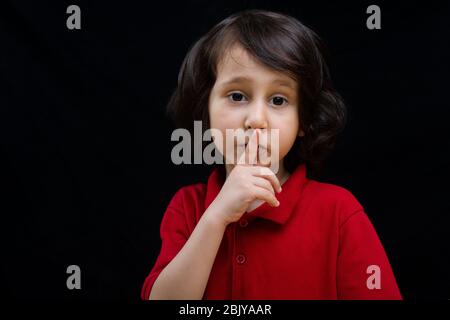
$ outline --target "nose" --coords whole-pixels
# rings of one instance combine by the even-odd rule
[[[263,100],[256,100],[251,103],[247,109],[246,119],[244,125],[246,129],[267,129],[268,125],[267,116],[267,106]]]

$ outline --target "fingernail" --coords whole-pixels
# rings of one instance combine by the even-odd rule
[[[277,208],[280,204],[280,203],[277,199]]]
[[[280,193],[282,191],[282,187],[280,187],[278,193]]]

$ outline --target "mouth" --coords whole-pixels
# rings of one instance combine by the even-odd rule
[[[259,144],[258,147],[258,149],[263,149],[268,150],[270,149],[266,146]],[[248,143],[244,143],[246,144],[239,144],[238,146],[241,148],[247,148]]]

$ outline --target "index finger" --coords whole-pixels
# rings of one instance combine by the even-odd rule
[[[271,183],[275,191],[276,190],[278,191],[276,192],[281,192],[282,188],[281,189],[281,184],[278,178],[274,172],[268,168],[266,167],[255,167],[257,170],[255,175],[258,176],[265,178]]]
[[[248,153],[248,163],[249,165],[253,165],[257,164],[259,137],[259,130],[257,129],[255,130],[254,130],[245,149],[238,162],[238,164],[246,164],[246,156]]]

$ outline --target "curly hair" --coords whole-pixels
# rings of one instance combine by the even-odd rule
[[[192,130],[194,120],[202,120],[204,130],[209,128],[208,98],[215,82],[217,73],[217,65],[223,55],[233,44],[238,43],[257,61],[274,70],[283,72],[299,83],[299,117],[304,136],[298,137],[293,146],[283,160],[286,169],[291,172],[301,163],[306,163],[309,175],[315,175],[321,171],[323,162],[335,144],[337,135],[342,131],[346,121],[346,108],[341,96],[337,93],[332,84],[328,67],[324,58],[324,44],[317,34],[295,18],[285,14],[261,10],[247,10],[233,14],[216,25],[191,47],[180,68],[177,86],[168,103],[167,110],[177,126]]]

